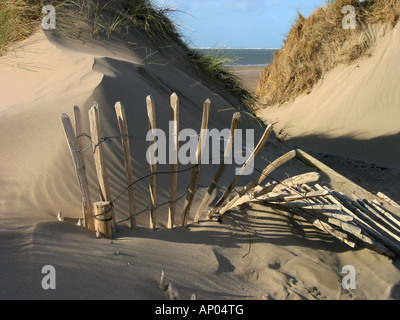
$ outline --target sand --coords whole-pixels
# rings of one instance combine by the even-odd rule
[[[342,65],[329,72],[311,92],[298,98],[293,102],[287,105],[264,109],[258,114],[262,119],[276,123],[275,128],[287,140],[306,149],[329,154],[339,155],[388,168],[400,169],[398,158],[400,154],[399,142],[400,114],[400,89],[398,85],[399,76],[400,36],[399,25],[390,31],[385,27],[376,25],[370,27],[370,37],[377,40],[371,50],[372,56],[364,58],[349,66]]]
[[[249,91],[254,92],[257,86],[258,80],[264,68],[263,66],[238,66],[234,67],[229,67],[230,70],[234,73],[242,80],[243,84]]]
[[[298,218],[276,209],[256,206],[226,215],[222,222],[202,220],[199,225],[189,223],[189,227],[166,230],[168,206],[164,204],[169,198],[169,175],[158,175],[158,231],[149,230],[149,202],[148,179],[135,185],[137,200],[138,230],[131,230],[125,222],[119,223],[114,239],[96,239],[94,233],[74,224],[82,215],[80,192],[60,120],[62,112],[72,116],[73,105],[79,106],[83,112],[84,130],[88,132],[87,112],[95,100],[99,103],[103,136],[115,136],[119,131],[113,108],[118,100],[126,106],[132,146],[135,179],[148,175],[149,167],[144,156],[148,146],[144,137],[148,129],[145,100],[151,94],[157,105],[157,126],[167,131],[169,114],[169,96],[175,91],[180,98],[180,127],[199,130],[204,99],[210,98],[212,103],[210,128],[228,129],[233,113],[241,107],[234,99],[220,92],[210,84],[200,80],[185,64],[185,53],[172,46],[158,53],[143,36],[138,34],[129,42],[116,39],[108,41],[66,41],[38,32],[0,58],[0,135],[1,167],[0,228],[0,299],[104,299],[167,300],[169,295],[158,288],[158,280],[163,269],[168,280],[173,282],[183,300],[189,299],[193,293],[201,300],[313,299],[399,299],[400,280],[399,263],[366,249],[353,250]],[[116,197],[126,185],[122,149],[118,138],[104,144],[112,196]],[[272,136],[254,166],[261,169],[290,149]],[[202,165],[198,190],[192,207],[197,208],[219,165]],[[314,170],[295,159],[272,174],[275,180]],[[357,269],[357,289],[348,291],[341,288],[342,268],[350,264]],[[97,199],[98,189],[90,148],[85,154],[87,173],[93,199]],[[47,264],[56,268],[56,290],[44,290],[41,285],[44,275],[41,270]],[[229,165],[211,199],[214,203],[232,181],[235,167]],[[116,222],[127,218],[128,202],[125,194],[115,204]],[[258,140],[265,128],[252,118],[244,118],[240,128],[254,128]],[[179,175],[178,197],[184,195],[189,182],[190,172]],[[337,187],[339,183],[323,175],[324,183]],[[238,189],[252,179],[253,175],[241,178]],[[182,211],[185,198],[180,198],[176,211]],[[56,221],[59,210],[68,221]],[[169,166],[161,165],[159,171],[169,171]],[[190,221],[194,218],[195,210],[191,210]],[[180,223],[178,214],[174,224]]]

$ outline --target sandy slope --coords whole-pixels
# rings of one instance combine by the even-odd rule
[[[399,168],[398,158],[400,154],[399,141],[400,119],[400,89],[399,84],[400,30],[399,25],[391,31],[381,26],[370,26],[370,37],[377,40],[372,50],[372,57],[363,59],[349,66],[339,66],[327,74],[324,78],[313,90],[310,94],[299,97],[292,103],[281,107],[269,108],[260,111],[260,117],[269,121],[277,121],[276,130],[283,130],[293,142],[305,148],[316,151],[341,155],[392,168]]]
[[[147,179],[136,185],[138,211],[146,211],[137,217],[140,229],[132,232],[124,223],[120,224],[114,241],[104,239],[96,240],[92,234],[68,222],[56,222],[57,211],[61,210],[66,218],[81,218],[80,193],[60,121],[61,113],[72,115],[73,105],[80,106],[87,124],[87,112],[94,100],[99,103],[104,137],[118,135],[118,127],[113,108],[115,102],[121,101],[126,105],[130,133],[136,137],[132,141],[132,153],[136,178],[146,175],[149,169],[145,158],[147,125],[145,99],[150,93],[156,102],[158,127],[167,131],[170,93],[176,92],[181,100],[181,128],[199,129],[203,102],[208,97],[212,102],[210,128],[227,128],[238,105],[212,90],[188,71],[184,61],[185,53],[173,48],[159,54],[139,35],[131,43],[90,41],[83,45],[78,42],[49,39],[42,33],[37,33],[0,59],[0,85],[2,98],[0,104],[0,169],[1,196],[0,201],[0,298],[57,299],[85,298],[106,299],[167,299],[167,295],[158,289],[156,280],[164,269],[169,280],[175,283],[183,300],[195,293],[199,299],[297,299],[398,298],[400,275],[398,264],[367,250],[353,251],[302,221],[265,208],[250,209],[240,214],[227,215],[222,224],[210,221],[186,229],[164,230],[168,206],[161,205],[156,213],[161,230],[151,231],[147,229],[149,218],[147,208],[149,199]],[[125,186],[122,151],[119,139],[104,144],[112,194],[115,198]],[[341,266],[354,264],[359,275],[359,289],[351,293],[340,290]],[[288,149],[272,138],[255,165],[261,169]],[[57,269],[57,290],[47,292],[41,288],[41,268],[49,263]],[[275,180],[312,170],[294,160],[273,174]],[[87,151],[87,171],[93,200],[97,198],[96,175],[90,159],[92,153]],[[207,187],[219,166],[202,165],[199,184]],[[169,175],[159,176],[159,204],[168,200]],[[124,195],[115,205],[116,221],[126,219],[127,199]],[[190,173],[180,174],[178,196],[185,193]],[[226,188],[232,180],[234,167],[230,165],[219,185]],[[255,128],[258,139],[263,130],[256,122],[245,119],[241,128]],[[205,192],[203,188],[196,194],[194,208]],[[178,201],[178,213],[182,210],[184,199]],[[169,166],[160,166],[159,171],[169,171]],[[219,188],[212,200],[222,194]],[[252,177],[240,181],[241,186]],[[324,176],[326,183],[335,183]]]

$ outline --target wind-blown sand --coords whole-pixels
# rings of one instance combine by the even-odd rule
[[[160,205],[156,213],[160,229],[153,231],[147,229],[149,218],[148,210],[137,216],[139,230],[130,230],[125,223],[120,223],[114,240],[95,239],[94,234],[69,222],[56,221],[58,211],[74,222],[82,215],[80,192],[60,120],[62,112],[72,115],[73,105],[81,107],[86,133],[88,129],[87,111],[96,100],[99,104],[103,136],[115,136],[119,132],[114,110],[114,103],[121,100],[126,105],[130,134],[138,137],[131,140],[135,175],[137,179],[147,174],[149,170],[145,155],[148,145],[144,137],[148,129],[145,101],[147,95],[152,95],[156,103],[158,127],[168,131],[169,97],[175,91],[180,98],[180,127],[199,130],[204,99],[210,98],[212,103],[210,128],[228,128],[233,114],[239,106],[232,98],[221,96],[216,89],[198,79],[185,64],[185,53],[173,47],[160,54],[139,34],[130,45],[117,40],[105,42],[90,40],[84,45],[78,41],[64,41],[39,32],[16,47],[0,59],[0,85],[2,98],[0,104],[1,195],[0,200],[0,299],[168,299],[168,294],[159,290],[157,282],[163,269],[168,280],[174,283],[183,299],[189,299],[193,292],[200,299],[242,300],[247,299],[397,299],[400,293],[400,275],[398,263],[368,250],[353,250],[300,219],[274,209],[258,206],[226,215],[221,224],[216,221],[203,221],[186,229],[165,230],[168,206]],[[112,196],[116,196],[126,186],[121,143],[117,139],[104,144]],[[272,137],[254,165],[261,169],[289,150]],[[273,177],[278,180],[313,170],[296,159],[274,172]],[[357,269],[357,289],[349,291],[341,289],[342,268],[351,264]],[[42,270],[44,265],[52,265],[56,268],[57,286],[55,290],[42,290]],[[135,184],[138,212],[145,210],[149,203],[148,180]],[[96,175],[89,150],[84,154],[87,158],[87,173],[93,200],[97,199]],[[158,204],[169,200],[169,175],[159,175],[158,180]],[[199,186],[209,186],[219,165],[201,165]],[[127,218],[128,202],[125,194],[115,205],[116,221]],[[257,140],[265,129],[252,119],[244,119],[240,128],[255,128]],[[232,182],[234,167],[229,165],[218,186],[225,188]],[[179,175],[178,195],[184,194],[189,182],[190,172]],[[206,189],[202,187],[196,194],[192,208],[196,208]],[[339,183],[323,175],[322,180],[335,188]],[[218,188],[211,200],[216,201],[223,191]],[[179,199],[177,213],[182,211],[184,199]],[[249,181],[253,176],[240,179],[240,187]],[[169,171],[169,166],[160,166],[159,171]],[[190,222],[196,210],[192,209]],[[174,222],[179,223],[180,213]]]

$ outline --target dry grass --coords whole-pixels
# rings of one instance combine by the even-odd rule
[[[384,23],[394,27],[400,18],[400,6],[397,0],[369,0],[361,2],[357,0],[335,0],[329,2],[324,6],[317,9],[307,19],[299,13],[296,21],[284,42],[283,48],[276,54],[272,63],[266,67],[258,82],[257,95],[260,107],[266,107],[274,105],[279,105],[291,101],[301,94],[309,92],[318,81],[323,78],[324,74],[339,64],[349,64],[362,57],[368,55],[373,40],[369,38],[367,28],[368,24]],[[347,5],[353,5],[356,10],[357,28],[354,30],[342,28],[342,22],[345,14],[342,14],[342,8]]]
[[[32,0],[28,2],[21,0],[0,0],[0,55],[2,55],[8,46],[19,41],[24,39],[33,33],[37,29],[41,15],[41,0]]]
[[[43,5],[53,5],[56,10],[56,29],[47,31],[61,37],[85,40],[92,37],[109,38],[114,35],[118,37],[133,31],[138,30],[146,34],[156,48],[162,48],[164,44],[174,42],[188,52],[190,51],[186,44],[175,23],[168,17],[177,10],[165,6],[161,8],[154,5],[151,0],[20,0],[0,0],[0,56],[6,49],[12,43],[25,39],[39,27],[43,16],[41,10]],[[194,52],[188,60],[190,64],[201,76],[218,85],[224,92],[228,92],[235,97],[246,107],[251,111],[255,99],[251,93],[245,89],[238,77],[227,69],[225,65],[229,58],[223,54],[211,55],[204,55]]]

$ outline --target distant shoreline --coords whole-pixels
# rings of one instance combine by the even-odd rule
[[[224,47],[193,47],[190,49],[195,50],[280,50],[280,48],[242,48]]]
[[[227,66],[228,69],[234,73],[243,81],[243,86],[244,84],[245,88],[252,92],[255,92],[257,85],[258,80],[261,74],[261,73],[266,66],[266,65],[262,66]]]

